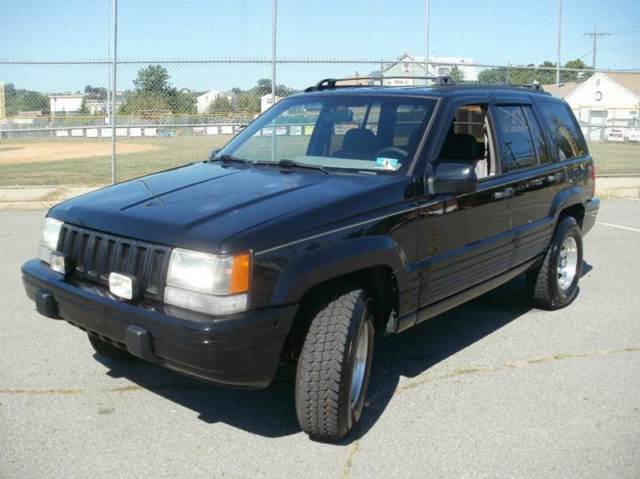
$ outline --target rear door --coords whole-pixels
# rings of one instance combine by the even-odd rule
[[[548,139],[544,133],[532,103],[527,98],[497,98],[494,113],[497,143],[500,159],[500,175],[504,180],[506,188],[510,196],[509,207],[514,237],[514,249],[511,267],[515,267],[543,253],[550,242],[554,226],[554,218],[552,214],[552,202],[564,183],[565,174],[561,165],[554,162],[548,145]]]

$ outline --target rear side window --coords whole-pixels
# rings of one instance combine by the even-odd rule
[[[539,124],[534,115],[531,107],[525,105],[524,109],[536,150],[540,164],[545,164],[551,161],[546,145],[545,139]]]
[[[560,161],[567,160],[587,154],[587,146],[581,131],[573,115],[568,106],[562,103],[550,102],[541,102],[539,105],[549,128],[553,139],[556,145],[558,157]]]
[[[526,117],[522,106],[518,105],[498,105],[496,108],[496,120],[500,141],[501,163],[503,173],[519,169],[531,167],[537,165],[536,153]]]

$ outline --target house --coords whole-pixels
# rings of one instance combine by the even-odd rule
[[[455,65],[462,76],[462,79],[466,81],[478,81],[478,76],[477,71],[472,58],[464,57],[430,57],[428,64],[428,71],[425,67],[425,58],[404,53],[395,63],[388,64],[383,68],[382,76],[387,77],[399,76],[404,77],[413,77],[436,76],[450,75]],[[425,84],[425,80],[406,78],[385,80],[383,84],[398,86],[408,86]]]
[[[80,111],[81,109],[84,96],[80,94],[62,94],[60,95],[50,95],[49,97],[51,113],[75,113]]]
[[[588,140],[595,141],[607,140],[612,141],[640,141],[640,73],[624,72],[598,72],[581,82],[570,82],[559,85],[543,85],[544,90],[567,101],[574,112]]]
[[[196,97],[197,105],[197,113],[208,113],[210,104],[218,97],[222,95],[222,92],[216,90],[212,90],[200,95]]]
[[[260,99],[261,109],[261,113],[265,111],[272,106],[273,106],[273,104],[278,102],[281,98],[277,96],[273,97],[271,93],[270,93],[263,95]],[[274,99],[275,97],[275,102],[273,101]]]

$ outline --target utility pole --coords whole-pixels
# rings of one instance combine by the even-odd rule
[[[595,71],[596,66],[597,46],[597,41],[598,37],[602,37],[611,35],[607,32],[598,32],[596,27],[594,27],[594,31],[586,33],[582,36],[591,36],[593,44],[592,47],[592,67]]]

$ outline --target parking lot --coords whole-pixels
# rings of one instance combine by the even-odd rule
[[[631,199],[603,201],[598,224],[585,240],[585,266],[579,296],[570,308],[550,313],[529,307],[522,278],[409,331],[378,343],[365,418],[356,433],[337,445],[312,442],[298,429],[293,406],[293,382],[285,371],[267,391],[240,391],[220,389],[175,374],[141,361],[123,366],[96,357],[83,332],[66,324],[39,316],[23,291],[19,269],[23,261],[35,256],[43,211],[0,211],[0,386],[0,477],[559,477],[638,477],[640,462],[640,201]]]

